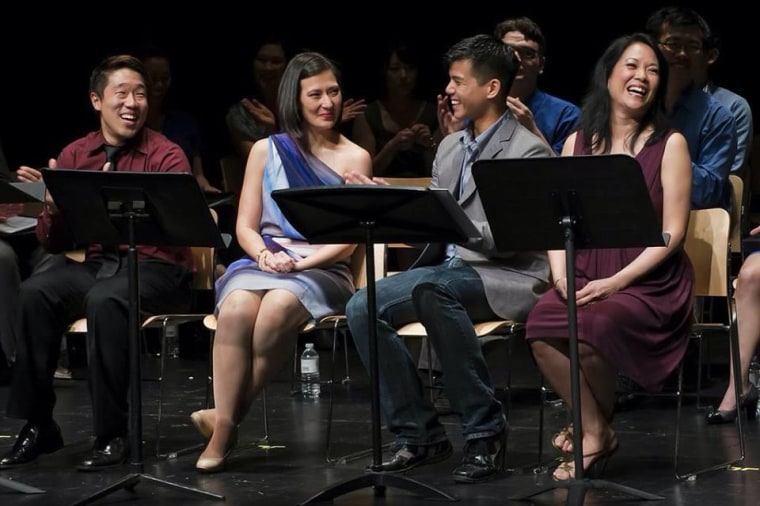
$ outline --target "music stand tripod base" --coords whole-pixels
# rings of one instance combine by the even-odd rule
[[[5,478],[0,477],[0,487],[4,487],[15,491],[27,494],[41,494],[45,493],[45,490],[41,489],[13,480]]]

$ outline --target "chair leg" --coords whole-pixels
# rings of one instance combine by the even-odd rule
[[[541,377],[540,396],[539,421],[537,446],[538,468],[544,468],[543,457],[543,445],[545,421],[545,408],[547,396],[547,390],[544,377]]]
[[[344,329],[342,332],[344,353],[345,369],[345,376],[342,380],[341,383],[345,385],[350,384],[351,382],[349,366],[348,347],[347,342],[348,344],[347,336],[348,332]],[[337,323],[336,325],[335,332],[337,332]],[[335,341],[333,345],[335,347]]]
[[[674,472],[677,479],[682,479],[688,477],[688,475],[680,475],[679,470],[679,465],[680,433],[682,406],[682,402],[683,370],[684,366],[683,361],[679,364],[676,397],[677,401],[676,416],[675,445],[674,446]]]
[[[158,458],[162,457],[161,448],[161,428],[163,408],[164,379],[165,371],[165,360],[167,348],[166,329],[166,321],[164,321],[162,328],[159,375],[159,389],[156,426],[156,444],[155,453]]]
[[[329,384],[329,391],[328,416],[326,434],[326,439],[325,458],[327,463],[335,463],[337,459],[333,459],[330,455],[332,431],[332,426],[334,403],[335,373],[335,361],[337,338],[337,326],[334,330],[332,349],[331,370]],[[344,350],[346,350],[346,378],[344,378],[344,383],[348,376],[348,367],[347,350],[345,346],[346,342],[346,334],[344,331]]]
[[[262,407],[263,411],[263,415],[264,437],[258,443],[264,442],[266,443],[270,442],[270,437],[269,424],[267,402],[267,394],[266,387],[264,387],[261,392]]]
[[[299,350],[298,343],[297,339],[294,347],[293,358],[293,362],[291,374],[291,379],[290,394],[295,395],[300,392],[300,384],[297,379],[298,371],[299,356],[298,352]],[[299,386],[297,390],[296,386],[297,381]]]
[[[435,386],[434,387],[433,368],[434,363],[433,358],[432,346],[431,342],[429,338],[424,338],[426,343],[428,358],[428,366],[427,371],[430,402],[434,404],[435,400],[435,396],[434,392]]]
[[[697,475],[713,471],[724,469],[743,461],[746,457],[743,424],[743,418],[744,414],[740,410],[737,414],[735,422],[737,427],[737,434],[739,442],[739,456],[732,460],[724,462],[683,474],[679,472],[680,427],[681,423],[682,384],[683,368],[683,362],[679,369],[678,390],[677,395],[678,399],[677,418],[674,464],[676,478],[680,480],[689,479],[695,479]],[[738,336],[735,329],[732,325],[729,329],[729,335],[731,359],[734,376],[734,385],[737,409],[740,405],[740,398],[742,391],[742,379],[740,373],[740,364]],[[729,314],[729,323],[733,315]]]
[[[209,330],[209,347],[208,351],[207,374],[205,397],[205,408],[208,409],[212,407],[214,403],[213,400],[213,346],[215,335],[215,330]]]

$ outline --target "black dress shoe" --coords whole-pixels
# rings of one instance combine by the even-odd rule
[[[389,461],[383,462],[376,471],[380,472],[397,473],[403,473],[421,465],[431,464],[442,461],[449,457],[453,452],[453,448],[450,441],[446,440],[435,444],[423,446],[404,444]],[[371,465],[366,468],[369,471],[373,470]]]
[[[81,471],[99,471],[123,465],[126,462],[129,455],[129,445],[127,439],[122,437],[116,437],[109,440],[104,444],[96,444],[91,455],[80,463],[76,468]]]
[[[504,470],[506,446],[506,431],[491,437],[475,439],[467,441],[464,450],[464,456],[460,465],[452,473],[455,481],[461,483],[476,483],[491,479],[500,471]]]
[[[34,462],[39,455],[55,452],[64,446],[63,440],[59,426],[52,421],[43,425],[37,425],[30,423],[25,424],[19,433],[11,451],[0,459],[0,469],[7,469],[22,466]]]

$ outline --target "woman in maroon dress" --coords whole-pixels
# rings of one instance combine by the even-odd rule
[[[584,476],[592,478],[619,446],[611,421],[614,402],[616,373],[620,371],[648,390],[658,390],[683,357],[687,345],[693,293],[693,270],[682,247],[689,219],[692,172],[685,137],[666,127],[665,113],[667,64],[653,40],[644,34],[633,34],[616,39],[597,62],[589,90],[584,99],[579,130],[570,136],[564,144],[562,155],[627,154],[639,162],[655,209],[661,220],[663,233],[671,236],[667,247],[579,250],[576,256],[576,294],[578,327],[580,398]],[[546,380],[571,409],[566,265],[564,251],[550,251],[549,256],[555,289],[544,294],[528,317],[527,334],[535,358]],[[573,454],[572,426],[555,435],[552,444],[561,451]],[[554,480],[574,479],[575,465],[571,457],[554,470]]]

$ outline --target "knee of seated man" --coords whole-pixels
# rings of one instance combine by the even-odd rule
[[[352,297],[348,301],[346,305],[346,316],[350,327],[352,322],[353,321],[365,321],[367,314],[367,296],[366,289],[361,289],[354,293]]]

